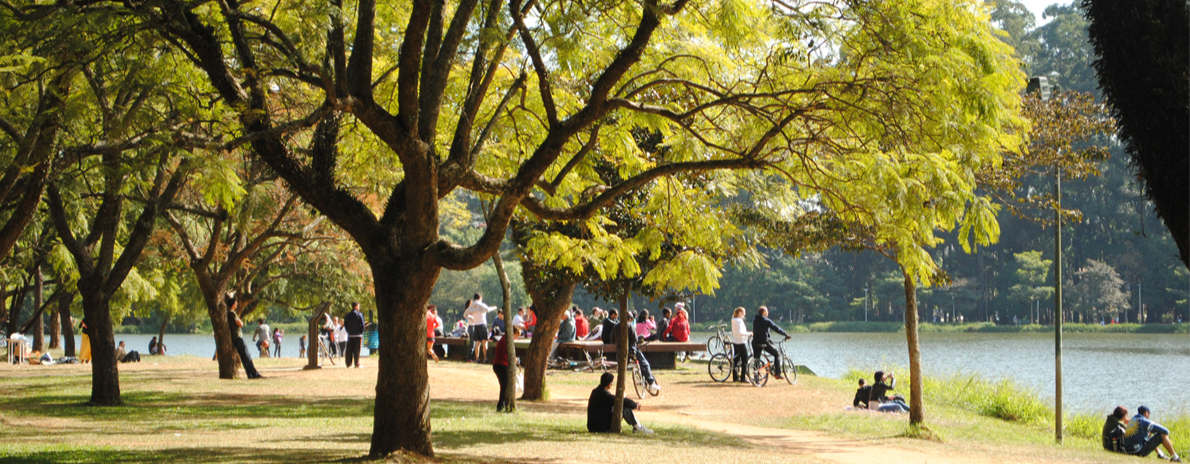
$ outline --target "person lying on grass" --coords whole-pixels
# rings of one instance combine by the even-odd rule
[[[1164,459],[1168,458],[1173,462],[1182,462],[1169,439],[1169,430],[1163,426],[1150,420],[1150,410],[1143,405],[1138,407],[1137,414],[1129,421],[1121,442],[1125,453],[1142,457],[1146,457],[1161,445],[1170,453],[1169,457],[1157,450],[1158,458]]]
[[[610,392],[610,388],[615,376],[611,373],[602,373],[599,386],[594,388],[589,398],[587,417],[587,427],[589,432],[596,433],[610,432],[615,402],[615,395]],[[650,435],[655,433],[640,423],[634,415],[634,410],[640,409],[641,405],[626,396],[623,400],[623,420],[633,427],[634,432]]]

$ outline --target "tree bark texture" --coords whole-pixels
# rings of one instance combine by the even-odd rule
[[[122,403],[119,382],[118,365],[116,360],[113,327],[110,309],[110,297],[103,292],[101,283],[90,283],[91,279],[80,278],[79,290],[83,300],[84,314],[87,320],[92,357],[92,392],[90,404],[101,406],[116,406]]]
[[[10,335],[18,331],[20,324],[20,318],[24,304],[26,293],[22,288],[25,287],[18,283],[18,288],[12,296],[8,317],[8,322],[6,330],[6,335]]]
[[[73,302],[74,292],[65,292],[59,297],[57,314],[60,321],[60,325],[62,329],[64,357],[76,357],[76,350],[70,306]]]
[[[576,278],[560,284],[560,288],[546,289],[526,289],[537,310],[537,324],[527,352],[524,367],[524,392],[521,399],[528,400],[543,400],[545,392],[545,373],[547,366],[549,353],[560,326],[560,317],[569,307],[577,282]],[[526,284],[534,281],[526,280]]]
[[[369,457],[383,457],[400,450],[413,452],[427,456],[433,456],[425,337],[425,308],[441,270],[423,256],[411,255],[398,259],[380,262],[369,257],[375,283],[379,338],[383,353],[379,359],[374,416],[374,426]]]
[[[631,284],[624,284],[624,293],[619,302],[619,319],[620,323],[617,327],[620,333],[616,336],[618,340],[616,394],[613,411],[611,431],[620,434],[623,420],[622,412],[626,387],[626,381],[628,358],[627,350],[622,350],[628,347],[628,303],[630,299]]]
[[[904,284],[906,304],[905,319],[906,336],[908,345],[910,377],[910,424],[921,424],[924,420],[923,377],[919,344],[918,321],[917,317],[918,311],[916,297],[916,283],[909,273],[902,269],[904,276]]]

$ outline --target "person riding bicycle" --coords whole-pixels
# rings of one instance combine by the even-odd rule
[[[762,356],[762,351],[768,353],[772,356],[774,361],[772,371],[776,379],[782,379],[781,366],[781,358],[776,349],[769,344],[769,331],[773,330],[784,336],[786,341],[790,339],[789,334],[767,317],[769,312],[766,306],[759,306],[757,315],[754,318],[752,327],[753,333],[752,349],[753,357],[759,360]]]
[[[655,378],[651,372],[651,366],[640,350],[637,344],[638,339],[633,321],[635,316],[632,312],[628,312],[627,316],[622,320],[627,324],[628,330],[628,354],[634,358],[638,363],[642,377],[648,387],[649,393],[655,396],[659,394],[660,388]],[[620,331],[619,324],[616,324],[611,332],[613,344],[618,344]],[[612,316],[617,315],[613,309]]]

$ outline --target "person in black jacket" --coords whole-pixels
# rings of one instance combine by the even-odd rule
[[[617,340],[615,335],[618,334],[613,330],[618,323],[618,309],[612,309],[608,312],[608,316],[604,319],[602,324],[603,328],[601,334],[601,341],[605,344],[615,344]]]
[[[609,391],[615,376],[611,373],[602,373],[599,386],[593,389],[589,398],[587,416],[587,428],[589,432],[596,433],[610,432],[616,397]],[[623,402],[622,419],[633,427],[634,431],[646,434],[653,434],[653,431],[642,425],[635,417],[634,411],[642,407],[630,398],[624,397]]]
[[[1129,423],[1128,416],[1128,409],[1122,406],[1117,406],[1112,414],[1108,415],[1102,431],[1102,445],[1105,450],[1115,452],[1125,453],[1122,442],[1124,434]]]
[[[243,323],[239,316],[235,311],[236,301],[235,297],[228,296],[225,300],[227,310],[227,321],[229,328],[233,345],[239,355],[242,364],[249,379],[253,379],[264,378],[256,370],[242,338],[242,329]]]
[[[758,312],[753,321],[753,333],[752,350],[753,356],[757,359],[762,358],[762,351],[770,354],[773,358],[774,362],[774,366],[772,371],[776,379],[782,379],[780,356],[776,349],[769,344],[769,331],[773,330],[784,336],[787,341],[791,337],[781,328],[768,318],[769,310],[764,306],[758,307]]]
[[[344,325],[348,336],[345,360],[345,367],[351,368],[354,359],[354,367],[359,369],[359,361],[361,349],[362,337],[364,332],[365,324],[363,314],[359,311],[359,302],[352,302],[352,311],[347,314],[344,321]]]
[[[909,406],[899,398],[891,396],[887,396],[887,392],[895,388],[895,377],[891,371],[886,377],[883,371],[876,371],[874,374],[874,381],[870,393],[868,404],[870,408],[874,408],[882,412],[902,413],[910,410]]]
[[[870,397],[871,386],[866,386],[866,381],[863,379],[859,379],[858,382],[859,386],[853,400],[853,407],[857,408],[866,409],[868,408],[868,404]]]
[[[652,341],[661,341],[664,334],[668,328],[672,312],[670,308],[667,307],[662,310],[662,316],[656,323],[655,332],[645,340]]]

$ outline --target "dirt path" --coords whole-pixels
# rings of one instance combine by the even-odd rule
[[[743,398],[759,399],[769,396],[781,404],[783,398],[791,396],[803,398],[802,404],[813,404],[815,410],[822,409],[820,392],[797,391],[799,386],[778,385],[765,387],[710,385],[727,387],[715,389],[698,388],[698,381],[684,379],[698,375],[674,376],[662,374],[663,395],[640,402],[644,407],[638,415],[646,424],[666,423],[693,427],[712,432],[734,436],[753,444],[773,449],[779,454],[797,457],[799,461],[831,463],[999,463],[1014,462],[1019,459],[970,451],[957,451],[940,444],[926,444],[926,450],[913,450],[890,444],[887,440],[859,440],[840,438],[822,432],[758,426],[732,421],[733,417],[749,416],[753,418],[788,416],[792,412],[773,409],[771,402],[736,402]],[[489,366],[483,365],[487,370],[481,371],[475,366],[452,364],[430,364],[432,398],[447,400],[489,400],[495,397],[495,383]],[[551,412],[585,416],[586,401],[590,388],[574,386],[576,380],[590,378],[596,385],[597,375],[556,374],[549,386],[551,398],[548,403],[524,402],[517,404],[527,410],[543,409],[549,403]],[[472,386],[462,391],[454,386]]]

